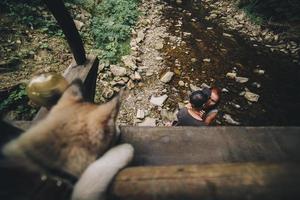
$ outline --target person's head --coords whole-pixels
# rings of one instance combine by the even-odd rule
[[[207,88],[204,88],[203,91],[208,97],[207,103],[206,103],[205,107],[209,108],[214,106],[218,104],[220,100],[221,93],[220,89],[219,89],[216,87],[212,87],[211,89]]]
[[[190,96],[190,103],[193,108],[197,110],[201,110],[202,109],[204,104],[207,102],[208,98],[208,97],[203,91],[199,90],[198,91],[194,91]]]

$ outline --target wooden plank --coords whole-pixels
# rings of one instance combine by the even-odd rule
[[[72,52],[75,60],[78,65],[82,65],[85,63],[86,59],[84,47],[80,36],[77,30],[73,20],[70,15],[65,6],[62,0],[44,0],[45,3],[57,21],[65,35],[66,38]]]
[[[63,75],[67,80],[70,83],[77,78],[81,79],[83,82],[84,87],[83,89],[84,93],[84,97],[89,101],[93,102],[95,94],[95,91],[97,76],[99,61],[97,57],[92,55],[88,55],[86,62],[82,65],[77,65],[74,59],[70,66],[66,69]],[[46,116],[48,112],[47,108],[42,107],[38,112],[33,120],[33,124],[42,119]]]
[[[300,177],[299,164],[276,164],[254,163],[238,163],[234,164],[197,165],[185,166],[171,166],[149,167],[137,167],[127,168],[120,172],[115,179],[110,190],[111,199],[134,200],[184,200],[214,199],[231,200],[239,199],[255,200],[259,199],[270,200],[289,200],[300,199],[300,192],[299,188],[300,182]]]
[[[143,166],[144,165],[167,165],[190,164],[204,164],[241,162],[262,161],[295,161],[300,162],[300,127],[157,127],[153,128],[137,127],[121,127],[121,143],[129,143],[133,145],[135,149],[135,153],[133,165]]]

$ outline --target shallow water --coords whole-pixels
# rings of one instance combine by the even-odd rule
[[[260,46],[256,47],[248,40],[243,38],[236,32],[223,31],[221,27],[204,19],[205,13],[200,1],[185,0],[183,4],[178,5],[172,1],[166,0],[168,5],[165,10],[163,24],[170,28],[168,31],[174,35],[179,36],[184,32],[190,32],[190,36],[183,37],[184,44],[177,46],[167,40],[163,52],[165,55],[166,65],[177,74],[170,84],[180,91],[170,94],[169,103],[174,107],[179,102],[188,99],[188,87],[178,87],[179,80],[199,86],[203,83],[221,88],[225,88],[230,91],[227,93],[222,93],[222,100],[220,106],[220,114],[218,117],[218,124],[227,125],[222,117],[225,113],[229,114],[242,125],[257,126],[265,126],[300,125],[300,92],[299,88],[300,84],[300,66],[292,62],[292,59],[280,53],[271,52],[270,50]],[[252,92],[261,95],[257,103],[251,103],[239,94],[247,88]],[[239,83],[226,77],[226,72],[236,71],[238,76],[250,78],[247,83]],[[261,69],[266,71],[263,75],[254,74],[254,69]],[[175,66],[175,59],[179,59],[180,67]],[[224,32],[232,35],[234,37],[228,37],[222,36]],[[179,18],[183,22],[181,27],[177,26]],[[253,86],[253,82],[261,84],[260,88]],[[192,63],[191,58],[196,58],[197,62]],[[210,59],[210,62],[203,62],[206,58]],[[237,104],[242,107],[236,108],[233,104]]]

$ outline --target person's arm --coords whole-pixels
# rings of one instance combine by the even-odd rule
[[[209,113],[205,119],[204,122],[206,125],[210,125],[215,119],[217,115],[217,112],[211,112],[213,113]]]

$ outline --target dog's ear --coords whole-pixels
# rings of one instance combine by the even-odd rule
[[[64,92],[58,102],[58,104],[62,104],[70,102],[78,102],[83,100],[83,93],[82,88],[83,90],[83,84],[81,80],[79,79],[75,79]]]

